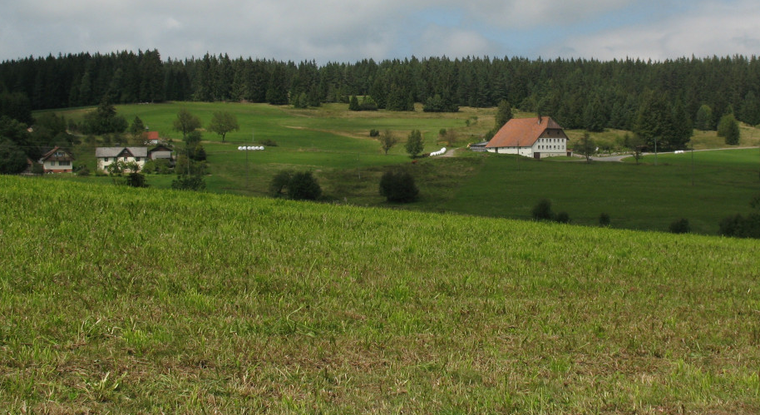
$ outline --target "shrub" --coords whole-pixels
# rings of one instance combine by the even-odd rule
[[[688,220],[684,218],[679,219],[673,222],[669,225],[669,231],[672,233],[681,234],[690,232],[690,226]]]
[[[599,222],[600,226],[606,227],[610,225],[611,220],[609,215],[606,213],[601,213],[599,217]]]
[[[260,140],[259,143],[264,146],[273,147],[277,147],[278,145],[274,140],[268,139],[263,139],[265,140]]]
[[[321,195],[322,190],[317,181],[313,176],[311,172],[298,172],[293,174],[288,184],[288,193],[291,199],[296,200],[317,200]]]
[[[270,194],[274,197],[279,197],[283,195],[283,191],[287,188],[291,179],[292,173],[289,171],[281,171],[275,175],[270,183],[270,188],[269,186]]]
[[[535,220],[553,220],[553,214],[551,208],[551,202],[547,199],[543,199],[534,206],[532,210],[532,218]]]
[[[407,203],[414,202],[417,198],[419,192],[412,175],[407,172],[401,172],[387,171],[381,178],[379,189],[380,194],[385,197],[388,202],[403,203]]]
[[[380,131],[375,129],[371,129],[369,133],[369,136],[375,138],[373,137],[378,137],[380,135]]]
[[[559,212],[554,218],[555,221],[559,223],[570,223],[570,218],[568,213],[563,211],[564,212]]]
[[[128,186],[140,188],[145,188],[149,186],[146,182],[145,176],[140,173],[134,172],[129,174],[126,178],[126,183]]]
[[[196,191],[205,190],[206,186],[205,182],[202,176],[196,176],[194,175],[190,176],[182,175],[177,177],[177,179],[173,180],[171,185],[172,189],[179,190],[194,190]]]
[[[719,225],[719,234],[723,236],[745,238],[760,238],[760,214],[752,213],[744,217],[740,214],[729,216],[722,220]]]

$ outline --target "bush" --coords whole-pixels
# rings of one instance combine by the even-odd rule
[[[739,214],[726,217],[719,223],[719,234],[723,236],[745,238],[760,238],[760,214],[754,213],[750,213],[746,218]]]
[[[417,198],[419,192],[412,175],[407,172],[399,172],[387,171],[381,178],[379,189],[380,194],[385,197],[388,202],[403,203],[407,203],[414,202]]]
[[[551,208],[551,202],[547,199],[543,199],[534,206],[532,210],[532,218],[535,220],[553,220],[553,214]]]
[[[599,222],[600,226],[606,227],[610,225],[611,221],[610,216],[606,213],[601,213],[599,217]]]
[[[205,190],[206,186],[205,182],[202,176],[190,176],[182,175],[177,177],[177,179],[173,180],[171,185],[172,189],[179,190],[194,190],[196,191]]]
[[[554,218],[555,221],[559,223],[570,223],[570,218],[568,213],[566,212],[559,212]]]
[[[273,147],[277,147],[278,145],[274,140],[268,139],[263,139],[265,140],[260,140],[259,143],[264,146]]]
[[[317,181],[313,176],[311,172],[298,172],[293,174],[288,184],[288,193],[291,199],[296,200],[317,200],[321,195],[322,190]]]
[[[371,129],[369,133],[369,136],[374,138],[379,136],[381,132],[375,129]]]
[[[289,171],[281,171],[275,175],[270,183],[270,188],[269,186],[270,194],[274,197],[279,197],[283,196],[283,191],[287,189],[292,176],[292,173]]]
[[[672,233],[681,234],[690,232],[690,226],[688,220],[684,218],[672,222],[669,226],[669,231]]]
[[[128,186],[140,188],[146,188],[149,186],[146,182],[145,176],[140,173],[134,172],[129,174],[126,178],[126,183]]]

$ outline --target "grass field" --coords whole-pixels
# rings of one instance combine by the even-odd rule
[[[291,202],[271,199],[106,186],[30,178],[0,177],[0,400],[1,411],[13,413],[615,413],[689,413],[748,414],[760,412],[760,259],[757,241],[534,223],[523,221]]]
[[[659,155],[656,167],[652,157],[645,158],[639,167],[632,163],[600,164],[565,163],[559,159],[540,161],[474,154],[462,149],[457,158],[425,159],[413,167],[403,148],[403,141],[411,129],[420,129],[426,137],[426,151],[438,150],[444,144],[435,142],[439,129],[454,129],[459,133],[460,146],[477,141],[493,124],[494,109],[463,108],[459,113],[443,114],[391,112],[351,112],[342,104],[329,104],[316,109],[301,110],[257,104],[188,102],[180,103],[118,106],[118,110],[128,121],[138,116],[153,130],[159,131],[162,136],[179,140],[180,134],[172,130],[172,122],[182,106],[199,116],[205,126],[214,111],[226,110],[237,114],[241,129],[229,134],[224,144],[216,134],[204,133],[204,145],[211,166],[206,181],[209,192],[267,196],[270,179],[280,170],[310,170],[320,181],[326,201],[365,206],[388,206],[378,192],[379,178],[388,167],[407,169],[415,176],[421,191],[421,200],[405,209],[524,219],[530,219],[530,209],[541,199],[551,199],[556,211],[566,211],[576,224],[597,225],[600,213],[608,213],[615,228],[666,230],[671,222],[685,217],[696,233],[715,234],[720,220],[728,215],[747,212],[749,200],[760,191],[760,149],[710,153],[695,152],[693,179],[690,155]],[[377,141],[369,138],[369,129],[391,129],[401,141],[386,157]],[[722,139],[713,132],[695,131],[694,144],[697,149],[720,147]],[[595,135],[595,139],[610,149],[620,144],[626,132],[611,130]],[[238,145],[251,143],[254,139],[258,142],[267,138],[279,144],[262,152],[245,153],[237,150]],[[742,126],[743,145],[757,145],[760,141],[760,130]],[[169,188],[173,177],[150,175],[147,181],[153,188]],[[84,146],[79,149],[79,160],[89,160],[94,170],[94,148]],[[70,110],[62,114],[77,121],[85,110]],[[112,184],[109,178],[92,177],[81,180],[97,183]],[[572,141],[581,136],[583,131],[568,131]]]
[[[709,234],[717,233],[719,220],[731,214],[748,212],[751,198],[760,192],[760,152],[756,150],[728,150],[694,153],[694,166],[692,171],[691,154],[658,155],[658,165],[654,166],[654,156],[644,157],[640,166],[633,163],[569,163],[540,161],[511,157],[484,157],[482,168],[468,182],[461,185],[454,198],[439,207],[444,210],[470,214],[523,219],[531,219],[531,209],[541,198],[552,201],[555,211],[567,211],[574,223],[585,225],[597,225],[599,216],[603,212],[611,216],[613,227],[632,229],[648,229],[666,231],[670,223],[681,218],[688,219],[694,232]]]

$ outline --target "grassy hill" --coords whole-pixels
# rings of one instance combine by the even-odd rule
[[[9,412],[220,413],[676,413],[680,412],[751,413],[760,412],[760,317],[760,259],[757,241],[592,228],[521,221],[292,202],[269,199],[95,185],[0,176],[0,378],[0,408]]]
[[[476,141],[493,126],[494,109],[465,108],[454,114],[435,114],[421,112],[352,112],[343,104],[329,104],[319,108],[303,110],[259,104],[182,102],[177,103],[118,106],[118,112],[130,121],[137,116],[162,136],[181,141],[179,133],[171,129],[179,108],[186,108],[207,125],[214,111],[228,111],[237,115],[241,129],[229,134],[225,143],[216,133],[204,132],[204,144],[210,165],[206,181],[209,192],[266,196],[272,176],[282,170],[310,170],[319,179],[327,201],[366,206],[388,206],[378,192],[379,177],[390,167],[408,169],[415,177],[421,192],[421,201],[404,209],[440,212],[447,211],[486,216],[529,219],[531,209],[540,199],[551,199],[556,211],[566,211],[576,224],[597,225],[600,213],[607,213],[612,219],[611,227],[631,229],[666,230],[673,221],[686,218],[696,233],[716,234],[720,220],[731,214],[747,212],[749,200],[758,192],[758,169],[760,157],[756,149],[711,153],[696,152],[693,170],[690,155],[659,155],[657,166],[649,156],[638,167],[627,163],[605,164],[559,163],[555,160],[536,161],[508,156],[486,156],[461,150],[456,158],[422,160],[413,167],[403,148],[403,141],[411,129],[421,129],[426,139],[426,152],[437,150],[445,144],[436,142],[440,129],[455,130],[460,138],[459,146]],[[387,156],[383,154],[379,143],[367,135],[371,129],[382,130],[391,129],[401,141]],[[620,146],[626,131],[610,130],[593,136],[603,149]],[[722,141],[714,132],[695,131],[694,143],[698,149],[719,147]],[[244,153],[236,149],[241,144],[249,144],[254,140],[274,140],[278,145],[261,152]],[[760,141],[760,130],[744,126],[742,132],[743,145],[757,145]],[[80,146],[76,152],[79,161],[88,161],[95,169],[93,144]],[[147,180],[152,187],[169,189],[173,176],[150,175]],[[79,121],[87,109],[72,109],[60,113],[68,119]],[[74,180],[111,184],[110,177],[90,177]],[[573,141],[583,134],[579,131],[568,131]],[[519,112],[518,117],[533,115]]]

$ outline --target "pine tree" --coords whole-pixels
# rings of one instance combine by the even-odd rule
[[[495,124],[494,128],[497,131],[503,127],[507,122],[513,118],[513,115],[511,105],[507,100],[504,99],[499,102],[497,109],[497,112],[495,116]]]
[[[695,128],[704,131],[712,130],[714,126],[714,121],[712,109],[708,105],[704,104],[700,106],[700,107],[696,115]]]

